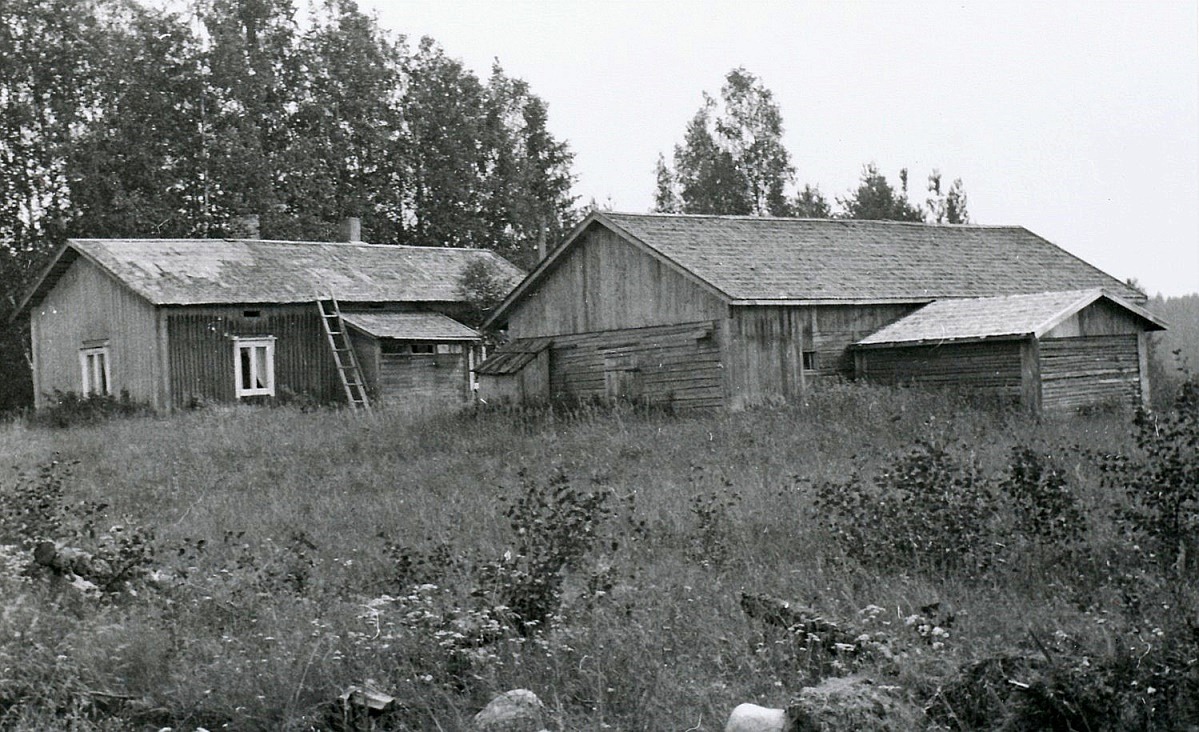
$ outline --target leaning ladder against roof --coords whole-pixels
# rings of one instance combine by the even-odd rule
[[[318,299],[317,303],[323,325],[334,359],[337,372],[350,406],[356,408],[371,409],[361,370],[336,299],[330,297],[326,299]]]

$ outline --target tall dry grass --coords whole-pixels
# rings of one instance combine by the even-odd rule
[[[1035,558],[980,582],[957,577],[867,570],[830,543],[811,513],[811,485],[875,469],[916,442],[960,443],[986,471],[1000,471],[1015,443],[1040,446],[1062,460],[1091,515],[1105,511],[1113,498],[1100,488],[1092,463],[1073,446],[1109,451],[1129,447],[1128,414],[1110,414],[1042,421],[953,397],[861,387],[837,387],[815,395],[807,404],[736,414],[673,416],[620,408],[444,413],[397,410],[360,415],[347,412],[220,408],[162,417],[141,417],[58,431],[13,424],[0,428],[1,486],[15,481],[15,470],[56,460],[77,462],[69,488],[71,501],[102,501],[111,521],[154,527],[154,575],[130,593],[91,599],[44,581],[0,574],[4,603],[0,624],[0,728],[102,729],[141,725],[250,729],[303,729],[330,725],[329,704],[350,685],[370,680],[399,698],[403,709],[384,723],[396,729],[460,729],[495,692],[526,686],[542,696],[556,729],[719,729],[730,708],[743,701],[779,705],[819,674],[790,638],[748,619],[737,604],[743,590],[803,602],[848,626],[891,638],[898,657],[882,670],[924,699],[968,660],[1025,646],[1031,636],[1077,638],[1089,643],[1120,642],[1111,608],[1075,597],[1059,567]],[[477,649],[454,645],[451,629],[487,622],[485,563],[496,563],[505,582],[505,559],[519,543],[504,512],[528,481],[541,485],[559,470],[576,489],[604,494],[611,514],[583,562],[566,572],[559,606],[547,626],[529,633],[509,632]],[[903,622],[933,601],[955,610],[949,639],[936,649]],[[1108,547],[1119,539],[1101,527],[1091,540]]]

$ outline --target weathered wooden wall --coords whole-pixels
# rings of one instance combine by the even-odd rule
[[[35,407],[45,406],[45,396],[54,390],[80,392],[82,388],[80,352],[86,342],[91,346],[107,341],[110,361],[111,391],[115,396],[126,390],[132,398],[162,408],[166,403],[166,393],[159,353],[159,325],[154,306],[121,284],[87,260],[79,257],[68,269],[31,314],[35,366]]]
[[[284,389],[325,402],[345,400],[315,305],[259,305],[168,308],[170,383],[173,406],[186,406],[194,400],[226,402],[235,400],[234,337],[275,336],[275,384],[277,397]],[[260,313],[256,317],[246,312]]]
[[[728,404],[735,409],[757,404],[791,400],[825,382],[854,378],[854,362],[850,347],[854,342],[915,309],[914,305],[832,305],[828,306],[735,306],[722,336]],[[815,369],[804,368],[804,352],[814,353]]]
[[[470,394],[466,351],[456,354],[416,354],[406,355],[382,353],[379,360],[378,392],[380,401],[397,401],[410,400],[458,402],[466,401]]]
[[[1042,406],[1045,411],[1073,410],[1079,407],[1109,403],[1139,404],[1141,399],[1141,376],[1137,334],[1045,339],[1039,343]]]
[[[593,332],[692,322],[727,317],[727,308],[718,296],[606,229],[597,228],[585,233],[542,282],[517,305],[508,319],[508,333],[513,338]]]
[[[741,307],[733,309],[733,316],[724,322],[720,335],[725,367],[725,398],[728,406],[736,410],[757,404],[796,399],[805,389],[802,359],[805,325],[809,323],[810,314],[801,308],[785,307]]]
[[[571,335],[555,338],[549,356],[550,393],[555,398],[603,399],[610,398],[670,404],[679,410],[720,407],[724,402],[724,382],[716,331],[718,324],[712,320],[675,325]]]
[[[1143,331],[1145,326],[1137,317],[1126,310],[1106,300],[1100,300],[1084,308],[1062,322],[1044,335],[1044,339],[1133,334]]]
[[[373,400],[379,398],[379,376],[381,357],[381,349],[379,340],[372,336],[360,332],[356,329],[350,327],[349,331],[351,344],[359,364],[369,397]]]
[[[862,376],[871,381],[887,385],[960,388],[993,394],[1016,403],[1023,399],[1021,341],[1001,341],[997,342],[950,344],[931,346],[885,348],[858,351],[859,368]]]
[[[873,305],[836,305],[804,307],[804,350],[814,350],[816,354],[816,368],[805,375],[809,384],[819,385],[822,381],[848,379],[854,376],[854,358],[850,346],[862,338],[914,311],[919,305],[893,304]]]

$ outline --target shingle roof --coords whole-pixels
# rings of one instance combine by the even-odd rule
[[[477,331],[443,314],[431,312],[401,312],[399,313],[342,313],[343,320],[362,331],[377,338],[391,338],[411,340],[445,341],[476,340],[480,337]]]
[[[757,217],[602,213],[595,219],[608,223],[716,288],[732,300],[928,300],[949,297],[974,297],[1103,287],[1134,301],[1145,298],[1123,283],[1024,228],[1015,226],[941,225],[876,221],[796,219]]]
[[[1161,321],[1144,309],[1121,299],[1106,295],[1099,289],[1076,291],[1063,291],[994,297],[939,300],[926,305],[895,322],[858,341],[857,346],[912,345],[995,338],[1013,338],[1031,335],[1039,337],[1071,315],[1101,298],[1105,298],[1148,321],[1153,331],[1162,327]]]
[[[342,301],[403,302],[459,301],[458,280],[468,262],[481,258],[491,261],[514,285],[524,273],[500,256],[486,250],[362,244],[249,240],[108,239],[72,239],[29,296],[22,308],[39,301],[78,253],[90,259],[147,300],[157,305],[303,302],[330,295]]]

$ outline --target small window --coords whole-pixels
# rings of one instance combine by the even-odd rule
[[[258,318],[262,315],[260,310],[243,310],[243,317],[248,318]]]
[[[816,351],[804,351],[802,354],[802,366],[804,370],[819,370],[819,361]]]
[[[380,340],[380,350],[383,355],[407,355],[411,353],[410,349],[408,344],[389,339]]]
[[[431,343],[413,343],[411,346],[411,353],[415,355],[426,355],[435,353],[435,345]]]
[[[456,343],[443,343],[441,344],[437,344],[436,349],[438,354],[463,354],[463,348],[462,344]]]
[[[273,336],[264,338],[234,338],[235,356],[235,380],[237,398],[252,396],[275,396],[274,355],[275,340]]]
[[[111,394],[110,361],[108,345],[93,347],[85,347],[80,352],[80,360],[82,375],[82,385],[81,392],[84,397]]]

